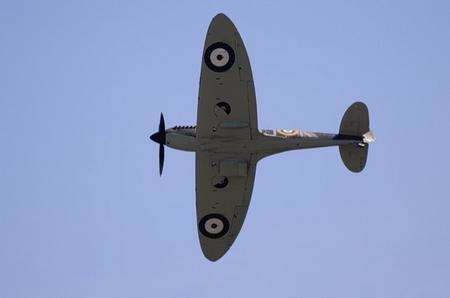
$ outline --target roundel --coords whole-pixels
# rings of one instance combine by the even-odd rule
[[[229,222],[226,217],[220,214],[208,214],[201,219],[198,225],[200,232],[206,237],[214,239],[219,238],[223,236],[228,232],[229,228]]]
[[[300,133],[299,130],[291,129],[277,129],[277,133],[282,136],[287,137],[298,137]]]
[[[216,72],[223,72],[231,68],[234,63],[235,59],[235,55],[234,51],[228,44],[221,42],[216,42],[209,46],[206,50],[204,54],[204,60],[207,66],[212,70]]]

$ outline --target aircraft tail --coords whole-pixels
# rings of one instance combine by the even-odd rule
[[[358,144],[339,145],[340,156],[345,166],[352,172],[360,172],[364,169],[367,159],[369,144],[375,140],[373,133],[369,130],[369,115],[367,106],[361,102],[355,102],[347,109],[341,121],[339,133],[343,135],[361,137],[362,141]]]

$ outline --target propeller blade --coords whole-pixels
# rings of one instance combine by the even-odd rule
[[[162,175],[164,163],[164,146],[166,142],[165,122],[164,119],[163,114],[161,113],[158,131],[152,134],[150,137],[151,140],[159,144],[159,170],[160,176]]]
[[[160,143],[165,144],[166,140],[165,133],[165,123],[163,114],[161,112],[160,118],[159,129],[158,134],[159,132],[160,142]]]
[[[160,132],[166,131],[165,130],[165,123],[163,114],[161,112],[160,116],[159,131]]]
[[[164,163],[164,145],[162,144],[160,144],[159,151],[159,171],[161,177],[163,169]]]

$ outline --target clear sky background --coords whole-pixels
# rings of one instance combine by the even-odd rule
[[[406,297],[450,297],[450,159],[449,155],[450,107],[450,4],[446,1],[381,1],[159,1],[0,1],[0,297],[32,298],[75,297]],[[252,201],[242,232],[229,252],[215,264],[203,257],[198,241],[195,215],[194,154],[167,149],[163,179],[158,176],[158,147],[147,139],[157,128],[160,112],[164,112],[167,126],[195,124],[199,74],[205,33],[212,17],[221,11],[234,21],[246,44],[254,72],[260,128],[296,128],[335,133],[345,110],[353,101],[363,100],[370,109],[371,127],[378,139],[370,149],[367,167],[360,175],[349,172],[342,163],[337,148],[296,151],[271,157],[259,162]]]

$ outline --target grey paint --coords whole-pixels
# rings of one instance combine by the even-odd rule
[[[361,136],[369,131],[369,115],[367,106],[361,102],[356,102],[347,109],[342,119],[340,127],[339,133],[345,135],[354,135]],[[341,158],[348,169],[353,172],[359,172],[364,169],[367,159],[369,145],[368,143],[361,146],[357,146],[349,145],[339,146],[339,150]]]
[[[362,135],[369,132],[368,108],[362,102],[356,102],[345,113],[341,123],[339,134],[322,133],[280,129],[259,131],[257,125],[257,114],[255,93],[251,68],[244,44],[235,26],[224,14],[219,14],[213,18],[207,33],[202,61],[198,103],[197,126],[171,128],[166,130],[166,145],[175,149],[196,152],[196,199],[197,223],[199,224],[206,215],[219,214],[227,219],[230,225],[226,234],[220,237],[212,237],[205,235],[199,230],[199,239],[204,256],[212,261],[216,261],[226,253],[235,240],[243,224],[250,203],[257,163],[262,158],[285,151],[332,146],[339,146],[342,159],[348,169],[355,172],[361,171],[364,167],[367,157],[368,143]],[[204,61],[206,49],[219,42],[228,44],[234,51],[234,64],[225,71],[214,71]],[[221,57],[213,57],[216,64],[221,65],[221,59],[227,59],[231,54],[224,53],[225,58]],[[223,53],[222,49],[214,53]]]

